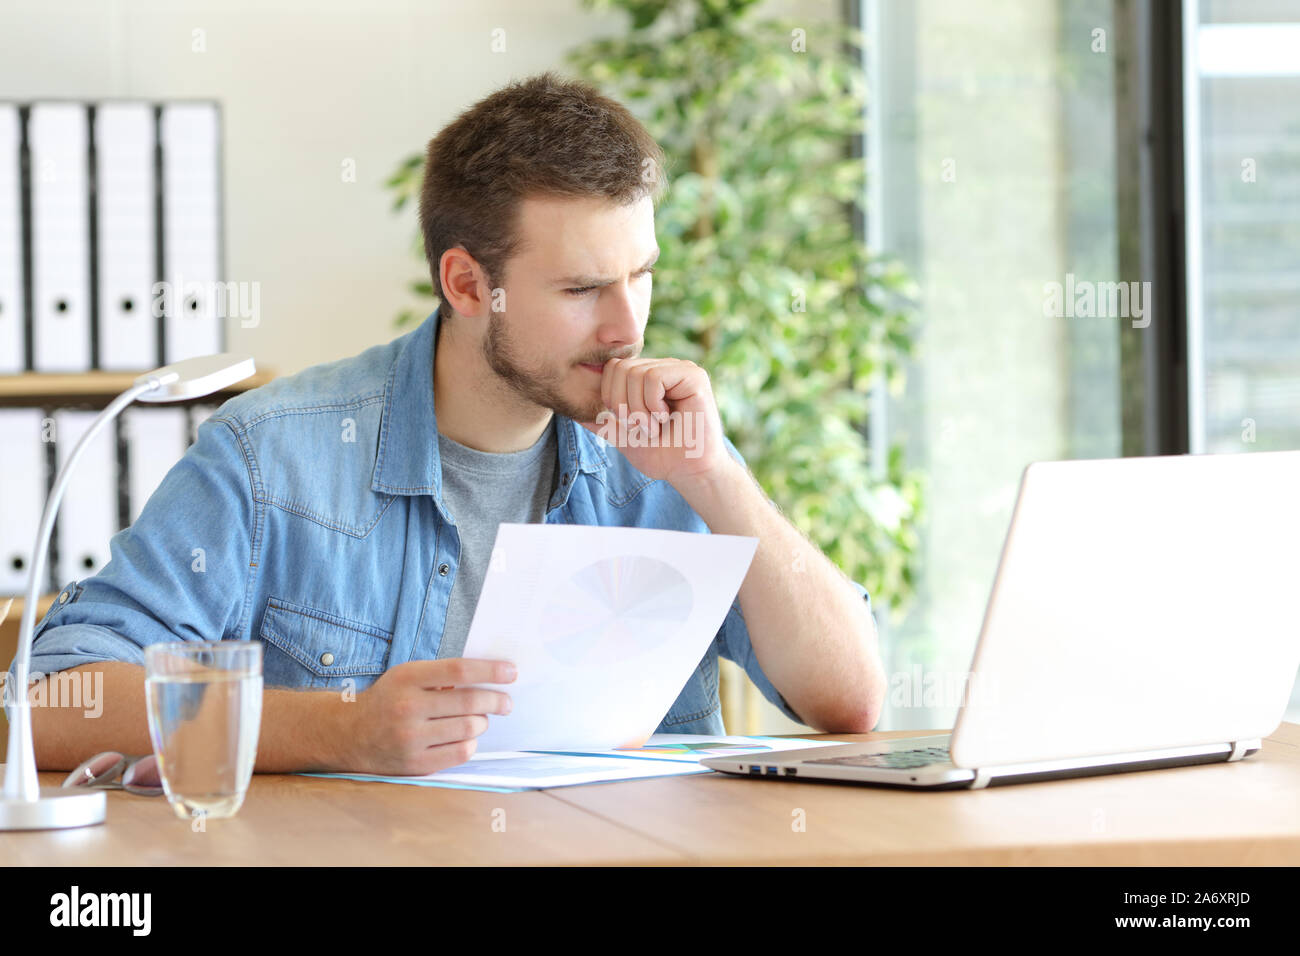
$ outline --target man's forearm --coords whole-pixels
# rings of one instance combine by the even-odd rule
[[[140,755],[152,752],[147,720],[143,666],[122,662],[99,662],[68,669],[67,673],[102,673],[102,688],[94,688],[99,700],[92,708],[84,694],[79,706],[50,706],[56,695],[43,693],[40,704],[31,708],[35,757],[39,770],[71,770],[91,755],[108,750]],[[344,770],[340,760],[345,709],[349,704],[333,691],[298,691],[271,687],[263,693],[261,724],[255,771],[264,773]],[[39,684],[29,692],[29,701],[38,693]]]
[[[844,575],[794,527],[775,510],[745,468],[737,464],[710,482],[701,482],[681,493],[714,532],[758,537],[759,544],[738,598],[758,663],[792,708],[814,727],[831,732],[868,732],[877,722],[883,707],[886,684],[875,627],[865,603]]]

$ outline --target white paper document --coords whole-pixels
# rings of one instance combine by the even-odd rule
[[[490,715],[488,728],[478,739],[478,752],[542,750],[555,751],[604,751],[645,742],[663,720],[718,632],[743,581],[756,550],[757,538],[636,528],[543,524],[501,524],[462,657],[511,661],[517,667],[517,680],[507,684],[475,685],[507,691],[514,705],[509,715]]]
[[[503,752],[475,753],[467,763],[422,776],[397,776],[343,773],[308,773],[304,775],[421,786],[498,791],[519,791],[635,779],[715,772],[698,765],[701,758],[839,745],[843,742],[754,736],[654,734],[641,748],[595,753],[573,752]]]

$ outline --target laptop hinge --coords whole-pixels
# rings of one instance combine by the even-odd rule
[[[989,770],[983,769],[976,769],[974,772],[974,779],[969,789],[981,789],[987,787],[991,779],[992,774]]]
[[[1254,744],[1256,740],[1248,741],[1235,741],[1231,743],[1232,750],[1226,762],[1232,762],[1242,759],[1250,745]]]

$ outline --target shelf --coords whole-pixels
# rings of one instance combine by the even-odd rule
[[[16,628],[20,622],[25,600],[23,596],[12,597],[13,603],[8,613],[0,622],[0,628],[12,624]],[[40,620],[58,596],[57,592],[41,595],[38,600],[36,621]],[[0,608],[10,597],[0,597]]]
[[[13,603],[8,612],[0,621],[0,667],[7,670],[16,653],[18,638],[25,598],[21,597],[13,597]],[[38,600],[35,623],[39,623],[58,596],[57,592],[43,595]],[[0,597],[0,609],[8,601],[9,597]]]
[[[27,372],[0,376],[0,405],[53,403],[64,401],[92,401],[101,400],[105,403],[128,389],[142,372],[119,372],[88,371],[79,373],[49,373]],[[223,390],[190,401],[199,403],[216,398],[229,398],[235,394],[265,385],[276,377],[274,370],[260,369],[252,376]]]

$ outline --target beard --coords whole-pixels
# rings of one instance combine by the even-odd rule
[[[570,398],[565,392],[565,386],[571,372],[577,367],[577,362],[561,370],[544,367],[529,367],[519,355],[510,339],[503,312],[491,312],[483,346],[484,357],[490,368],[521,397],[536,405],[547,408],[559,415],[581,422],[594,422],[605,407],[599,391],[599,378],[592,376],[590,395],[583,399]],[[597,359],[589,364],[600,364],[604,359]]]

